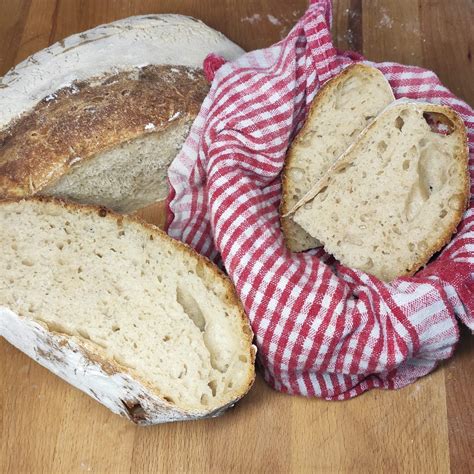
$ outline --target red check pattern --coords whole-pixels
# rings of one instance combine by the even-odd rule
[[[474,330],[474,209],[472,201],[455,238],[434,261],[412,278],[400,278],[388,284],[362,272],[341,266],[321,250],[295,255],[286,249],[279,226],[280,176],[286,150],[293,136],[303,123],[308,107],[321,85],[358,57],[352,54],[337,52],[330,37],[331,1],[322,0],[313,2],[303,17],[284,40],[269,48],[249,53],[234,62],[225,64],[213,55],[206,61],[205,70],[215,80],[182,151],[168,172],[171,186],[169,233],[223,265],[234,283],[255,332],[259,360],[266,382],[284,392],[335,399],[349,398],[372,388],[399,388],[432,371],[440,360],[451,356],[459,336],[456,316]],[[450,93],[432,72],[419,68],[390,63],[375,64],[389,80],[397,97],[405,97],[450,105],[464,118],[469,133],[470,173],[474,179],[474,111]]]

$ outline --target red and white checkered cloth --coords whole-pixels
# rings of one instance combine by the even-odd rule
[[[474,207],[472,201],[455,238],[436,259],[414,277],[398,279],[388,284],[360,271],[349,269],[335,262],[321,250],[295,254],[286,249],[280,229],[278,211],[281,192],[280,174],[288,145],[304,120],[310,104],[321,85],[354,60],[354,55],[337,51],[332,44],[330,33],[331,3],[327,0],[313,2],[303,17],[284,40],[269,48],[252,52],[219,68],[211,88],[182,151],[168,172],[172,189],[169,200],[171,215],[168,227],[169,234],[186,242],[199,252],[221,262],[235,285],[255,332],[259,359],[266,381],[276,389],[289,393],[344,400],[374,387],[399,388],[432,371],[439,360],[450,357],[459,338],[456,316],[474,330]],[[450,105],[463,117],[468,128],[470,152],[470,174],[474,179],[474,111],[450,93],[432,72],[420,68],[389,63],[375,64],[390,82],[397,97],[405,97]],[[205,65],[206,72],[212,76],[216,67],[216,58],[210,57]]]

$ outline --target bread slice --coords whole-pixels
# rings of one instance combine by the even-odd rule
[[[132,212],[164,198],[168,195],[167,172],[168,166],[180,150],[209,88],[202,70],[202,62],[208,53],[216,52],[232,60],[244,51],[216,31],[197,20],[180,15],[146,15],[117,21],[67,38],[28,58],[0,79],[0,197],[25,197],[37,194],[60,197],[84,203],[104,205],[120,212]]]
[[[390,86],[380,71],[372,67],[361,64],[355,64],[347,68],[341,73],[326,83],[317,95],[312,104],[305,124],[294,140],[287,154],[282,175],[282,198],[280,210],[283,216],[298,202],[317,180],[321,178],[331,165],[347,148],[378,113],[395,99]],[[289,217],[282,217],[281,224],[286,243],[289,249],[296,252],[302,251],[319,246],[319,241],[307,233]]]
[[[2,258],[0,262],[0,335],[41,364],[117,413],[141,425],[215,416],[244,395],[253,383],[255,349],[252,345],[252,331],[231,283],[215,266],[185,245],[174,240],[155,227],[99,208],[67,204],[58,201],[34,198],[21,201],[0,202],[0,236],[2,244]]]
[[[387,107],[306,196],[299,204],[293,218],[303,229],[323,243],[326,250],[347,266],[363,270],[388,282],[401,275],[412,275],[449,241],[461,219],[469,198],[468,154],[466,133],[463,121],[454,111],[447,107],[423,103],[410,103],[399,101]]]

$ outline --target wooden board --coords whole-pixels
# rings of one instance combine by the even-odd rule
[[[273,391],[259,379],[249,395],[224,417],[214,420],[139,428],[114,415],[85,395],[62,382],[2,340],[0,346],[0,473],[122,472],[269,472],[273,473],[336,472],[474,472],[474,434],[472,377],[474,373],[474,346],[472,337],[464,330],[457,354],[434,373],[412,386],[396,392],[373,391],[349,402],[329,402],[287,396]],[[0,0],[0,75],[30,54],[70,34],[129,15],[154,12],[177,12],[199,17],[247,49],[266,47],[286,34],[307,6],[305,0],[134,0]],[[393,60],[432,68],[456,94],[473,104],[474,3],[470,0],[340,0],[334,2],[334,36],[337,47],[357,49],[372,60]],[[152,222],[163,223],[163,208],[146,210],[145,217]]]

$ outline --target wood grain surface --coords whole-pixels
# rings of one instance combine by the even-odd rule
[[[2,340],[0,344],[0,473],[139,472],[267,472],[271,473],[340,472],[412,472],[417,473],[474,472],[474,400],[471,379],[474,374],[474,346],[472,336],[464,329],[456,355],[436,371],[410,387],[395,392],[373,391],[348,402],[329,402],[287,396],[273,391],[259,379],[249,395],[236,407],[220,419],[138,428],[111,413],[88,397],[55,377]],[[34,52],[66,36],[97,25],[134,14],[168,12],[188,14],[200,18],[248,50],[267,46],[280,39],[288,32],[306,8],[306,0],[61,0],[0,0],[0,74]],[[473,105],[474,1],[467,0],[335,0],[334,5],[334,39],[337,47],[355,49],[373,60],[392,60],[432,68],[450,89]],[[143,215],[152,222],[163,223],[163,206],[147,209]]]

